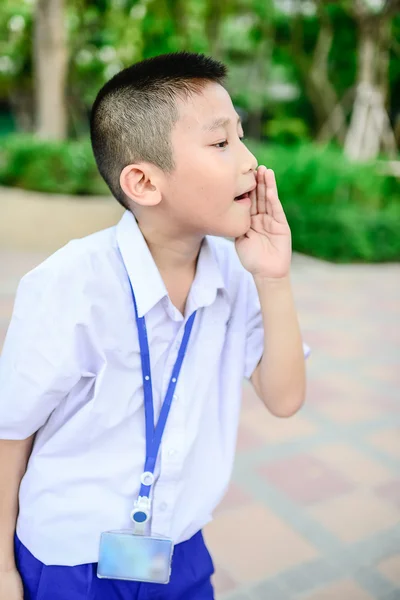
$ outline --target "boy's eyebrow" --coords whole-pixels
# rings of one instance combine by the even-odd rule
[[[210,123],[206,124],[203,126],[203,130],[208,131],[214,131],[222,127],[226,127],[231,124],[231,119],[228,117],[221,117],[216,119]],[[237,124],[241,124],[241,119],[239,115],[237,118]]]

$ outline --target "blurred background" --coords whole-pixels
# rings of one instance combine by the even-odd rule
[[[88,138],[88,117],[95,95],[104,82],[126,65],[161,53],[185,50],[207,53],[227,63],[230,72],[228,88],[243,120],[248,144],[262,163],[275,170],[281,198],[294,235],[293,281],[304,339],[310,346],[307,403],[297,416],[283,421],[268,415],[245,383],[237,457],[231,488],[205,532],[215,559],[217,598],[233,600],[400,600],[400,265],[400,1],[390,0],[0,0],[0,348],[3,343],[20,277],[67,241],[117,223],[122,211],[97,173]]]
[[[129,64],[157,54],[185,49],[207,53],[227,63],[230,69],[229,90],[244,121],[249,145],[254,147],[260,161],[275,169],[293,232],[294,248],[300,252],[332,261],[392,261],[400,258],[400,167],[399,160],[400,125],[400,3],[394,0],[118,0],[2,0],[0,7],[0,184],[47,193],[80,195],[107,194],[107,190],[97,175],[88,140],[88,114],[97,91],[108,78]]]

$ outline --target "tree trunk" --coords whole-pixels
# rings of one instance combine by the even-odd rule
[[[33,117],[34,118],[32,107],[33,101],[32,94],[28,91],[24,89],[14,88],[8,97],[12,108],[12,112],[15,118],[16,126],[18,131],[27,132],[32,132],[34,129]]]
[[[390,26],[390,16],[382,14],[378,16],[359,13],[357,17],[359,32],[357,85],[356,99],[345,143],[345,152],[349,158],[359,160],[370,160],[376,158],[382,148],[390,155],[394,155],[396,151],[396,144],[386,108],[388,87],[387,83],[388,79]]]
[[[246,125],[246,135],[250,138],[257,140],[261,140],[262,134],[262,122],[263,124],[262,115],[262,109],[257,109],[259,110],[254,110],[250,112],[247,118]]]
[[[55,140],[61,140],[67,137],[66,81],[67,73],[67,48],[65,27],[64,0],[37,0],[34,34],[34,61],[36,112],[36,130],[38,135],[43,138]]]
[[[392,35],[392,23],[391,19],[383,19],[381,23],[379,35],[380,39],[380,44],[379,53],[376,59],[377,81],[377,85],[385,101],[386,108],[388,108],[390,100],[389,72],[391,39]]]
[[[300,14],[293,20],[292,43],[293,57],[301,73],[308,96],[313,108],[316,120],[317,138],[324,141],[336,136],[340,142],[344,141],[346,129],[345,117],[337,96],[336,91],[329,77],[329,55],[333,41],[333,29],[328,17],[324,10],[323,5],[318,5],[318,14],[320,25],[317,41],[310,61],[303,47],[303,21]],[[334,119],[331,118],[334,112]]]
[[[376,57],[378,49],[377,46],[376,33],[370,22],[364,25],[361,23],[359,26],[359,33],[358,64],[358,84],[366,84],[372,87],[375,83]],[[375,28],[379,27],[376,23]]]
[[[209,53],[216,59],[221,60],[221,46],[220,29],[222,24],[222,20],[224,15],[223,10],[223,5],[220,0],[209,0],[207,4],[206,20],[205,25],[205,30],[209,46]]]
[[[190,38],[188,28],[188,21],[187,6],[185,0],[168,0],[167,5],[168,12],[169,12],[173,19],[177,34],[178,34],[182,50],[189,50],[190,46]]]

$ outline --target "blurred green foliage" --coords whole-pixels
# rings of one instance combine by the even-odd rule
[[[35,0],[4,0],[0,3],[0,136],[0,183],[44,192],[90,195],[108,192],[96,169],[88,137],[88,113],[97,91],[112,75],[133,62],[162,53],[186,50],[208,53],[224,61],[230,70],[228,87],[236,107],[243,117],[247,135],[260,163],[274,168],[283,202],[291,225],[294,249],[325,259],[341,261],[400,260],[400,179],[377,174],[375,165],[350,163],[339,148],[332,145],[323,146],[313,142],[338,99],[343,99],[357,80],[359,34],[352,13],[352,3],[346,0],[313,2],[299,0],[291,3],[299,8],[298,13],[282,10],[289,3],[276,0],[66,0],[66,20],[69,60],[67,98],[70,141],[66,142],[43,142],[26,133],[34,130],[34,79],[32,55],[32,37]],[[387,109],[393,121],[400,112],[400,13],[391,19],[387,59]],[[5,102],[10,106],[12,114],[1,112]],[[323,69],[310,75],[316,63]],[[316,51],[328,45],[315,60]],[[26,134],[9,134],[13,129]],[[326,37],[320,37],[324,24]]]
[[[322,147],[311,143],[290,146],[268,145],[249,142],[250,147],[260,162],[275,170],[281,197],[292,231],[294,250],[320,258],[339,262],[358,261],[389,261],[400,260],[400,183],[397,179],[377,175],[374,165],[360,165],[348,162],[339,149],[331,146]],[[11,135],[6,138],[0,149],[0,184],[50,193],[63,193],[87,195],[109,193],[97,171],[88,139],[65,142],[43,142],[33,136],[21,135]],[[387,189],[392,191],[387,197]]]
[[[253,143],[249,144],[259,161],[275,171],[281,199],[292,230],[293,248],[299,252],[337,262],[375,262],[400,260],[400,180],[394,177],[379,175],[375,164],[362,164],[350,162],[337,147],[312,144],[304,144],[288,147]]]
[[[310,2],[297,1],[301,18],[279,7],[289,3],[273,0],[66,0],[66,22],[69,57],[68,106],[71,137],[79,137],[87,131],[87,113],[98,89],[117,71],[134,62],[161,53],[185,49],[208,53],[225,61],[230,69],[229,89],[236,104],[249,115],[251,133],[290,143],[315,135],[321,125],[318,99],[310,91],[310,73],[314,52],[319,43],[321,20]],[[0,4],[0,99],[10,99],[15,110],[23,109],[32,112],[34,80],[32,56],[32,35],[35,0],[3,0]],[[357,30],[346,0],[332,1],[325,0],[319,5],[324,6],[324,20],[328,21],[333,37],[327,64],[330,79],[338,99],[354,85],[357,66]],[[389,109],[392,114],[400,109],[400,66],[398,42],[400,31],[400,14],[393,18],[391,27],[394,43],[389,56]]]
[[[31,135],[23,134],[15,134],[5,137],[0,148],[0,185],[20,187],[24,189],[56,194],[71,194],[82,195],[105,194],[110,192],[98,173],[93,156],[89,139],[73,140],[66,142],[45,141]]]

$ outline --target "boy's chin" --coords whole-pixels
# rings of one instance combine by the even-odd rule
[[[221,217],[218,220],[216,226],[215,224],[205,228],[204,235],[209,235],[219,237],[235,239],[245,235],[249,231],[251,224],[251,219],[250,214],[241,216],[241,218],[234,218],[234,219],[226,217],[225,219]]]
[[[249,231],[251,222],[250,217],[247,219],[243,219],[241,223],[230,224],[226,224],[224,231],[219,234],[222,237],[232,238],[235,239],[240,237],[244,235]]]

